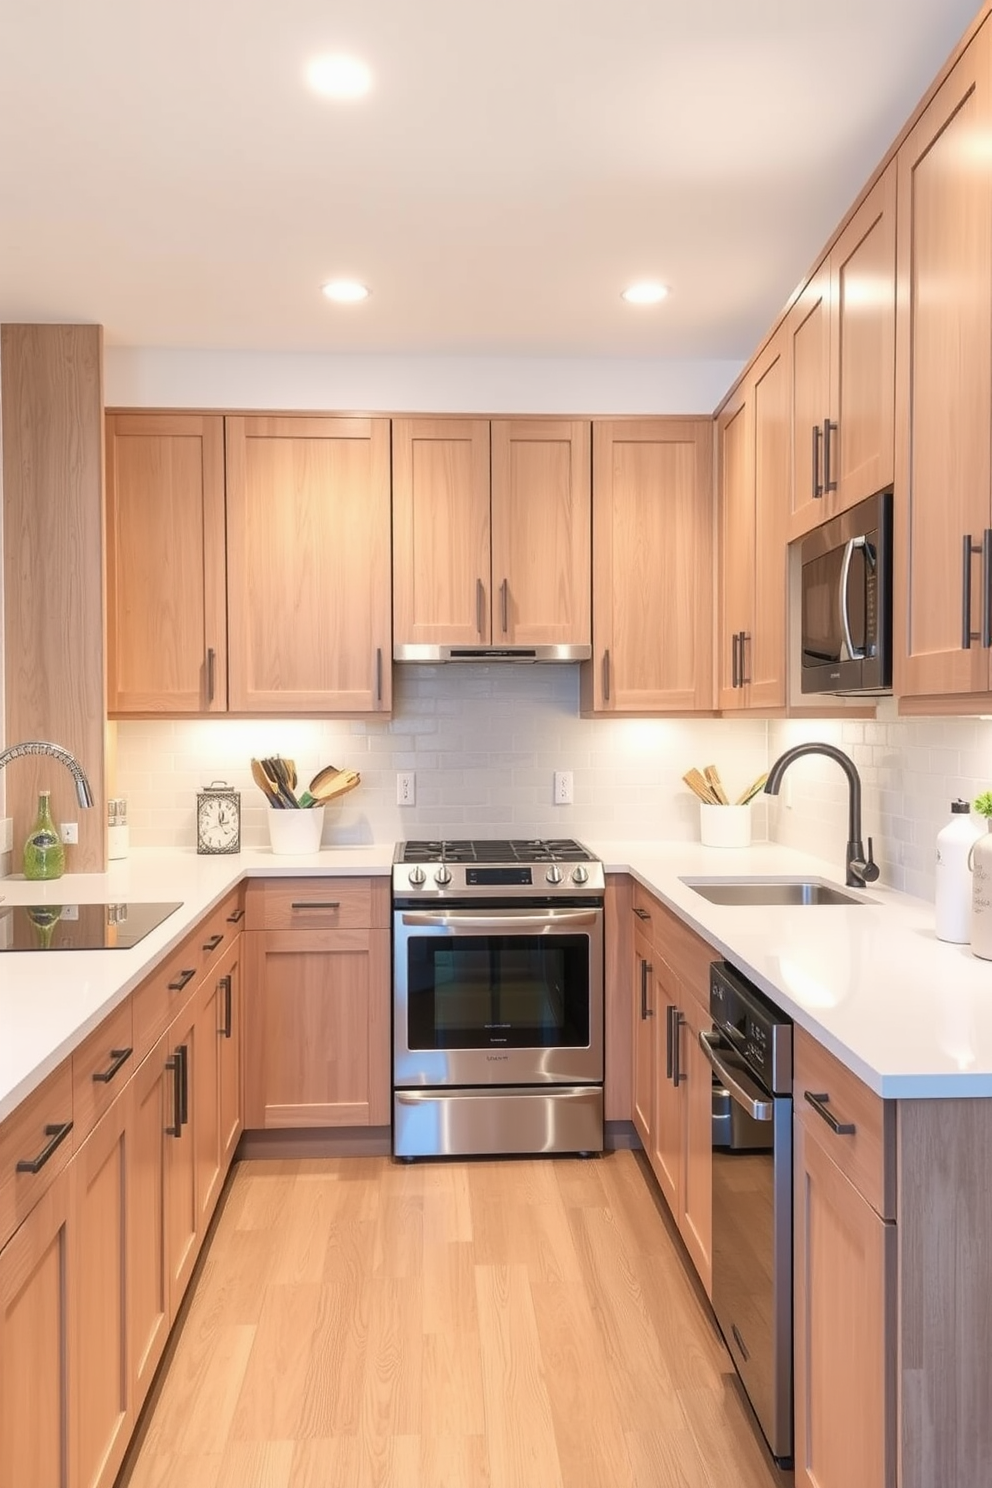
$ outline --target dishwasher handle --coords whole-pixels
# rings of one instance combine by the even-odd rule
[[[757,1122],[771,1122],[774,1114],[774,1102],[760,1086],[739,1069],[733,1070],[721,1059],[717,1051],[717,1037],[703,1030],[698,1033],[699,1045],[715,1073],[732,1098]]]

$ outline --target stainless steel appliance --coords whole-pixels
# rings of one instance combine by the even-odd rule
[[[792,1022],[726,963],[716,961],[710,971],[710,1008],[715,1030],[700,1032],[700,1043],[715,1073],[712,1169],[713,1240],[712,1303],[721,1331],[772,1454],[785,1464],[793,1457],[792,1177]]]
[[[411,842],[398,846],[393,865],[393,1152],[397,1156],[598,1151],[603,1148],[603,867],[584,846],[571,840]]]
[[[801,543],[801,687],[803,693],[876,694],[892,691],[892,492],[883,491],[816,528]]]

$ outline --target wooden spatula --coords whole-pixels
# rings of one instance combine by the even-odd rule
[[[703,772],[706,782],[712,791],[718,803],[724,805],[730,804],[721,782],[717,769],[714,765],[705,766]]]

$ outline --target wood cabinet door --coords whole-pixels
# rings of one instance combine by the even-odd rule
[[[196,1193],[197,1171],[196,1133],[197,1115],[195,1097],[201,1023],[197,1021],[195,1000],[173,1024],[169,1032],[166,1065],[173,1087],[165,1144],[164,1203],[165,1258],[168,1281],[170,1322],[175,1316],[193,1270],[201,1237]]]
[[[741,652],[753,634],[755,537],[755,501],[753,443],[754,391],[749,378],[722,412],[717,423],[719,480],[718,491],[720,558],[720,584],[717,659],[718,706],[725,711],[743,708],[747,701]]]
[[[896,165],[894,160],[866,197],[831,249],[831,417],[837,428],[831,432],[829,459],[831,483],[836,483],[836,490],[827,492],[826,500],[831,516],[892,484],[894,455],[896,258]]]
[[[131,1393],[135,1415],[140,1410],[165,1346],[171,1321],[168,1269],[165,1248],[165,1176],[166,1144],[174,1139],[168,1134],[175,1121],[175,1081],[166,1064],[170,1053],[166,1037],[162,1037],[136,1071],[125,1093],[130,1105],[128,1128],[130,1139],[127,1209],[128,1249],[128,1327]]]
[[[395,648],[423,645],[488,645],[491,640],[490,426],[488,420],[416,418],[392,421],[393,605],[393,638]]]
[[[347,929],[320,931],[254,931],[246,932],[249,998],[247,1010],[246,1125],[252,1128],[350,1127],[386,1124],[389,1119],[389,934],[387,930]]]
[[[979,548],[990,521],[992,449],[992,176],[988,164],[988,142],[992,129],[990,97],[990,24],[984,24],[900,148],[898,156],[898,266],[897,409],[894,534],[895,549],[894,684],[897,695],[936,695],[987,691],[989,684],[989,652],[981,643],[982,560],[979,552],[963,560],[967,537]],[[963,643],[965,629],[978,636],[966,650]],[[970,580],[971,604],[965,605]]]
[[[815,272],[791,308],[786,323],[791,373],[792,483],[790,538],[798,537],[826,518],[824,448],[824,424],[830,415],[830,264],[825,260]]]
[[[73,1158],[73,1241],[75,1257],[72,1299],[74,1322],[70,1360],[70,1389],[75,1488],[112,1488],[128,1443],[134,1419],[127,1324],[129,1288],[127,1239],[132,1135],[127,1124],[132,1102],[122,1091]]]
[[[582,710],[641,714],[702,711],[713,709],[712,655],[714,558],[712,498],[712,419],[663,419],[595,422],[593,426],[594,634],[593,657],[583,671]]]
[[[591,424],[587,421],[528,419],[492,421],[492,642],[497,645],[591,645]]]
[[[75,1281],[71,1245],[70,1198],[72,1169],[60,1173],[0,1253],[0,1484],[7,1488],[71,1488],[68,1392],[68,1362],[71,1330],[70,1307]]]
[[[895,1482],[894,1421],[895,1317],[890,1301],[895,1275],[895,1225],[885,1223],[839,1170],[799,1116],[794,1117],[795,1370],[795,1476],[801,1488],[850,1488],[853,1483],[892,1488]]]
[[[223,713],[227,707],[227,605],[225,555],[225,488],[223,418],[217,415],[116,413],[106,418],[108,712],[112,715]]]
[[[787,699],[788,540],[791,464],[790,390],[787,336],[780,330],[763,352],[753,371],[753,423],[754,551],[753,606],[750,632],[745,636],[742,662],[748,706],[763,709],[784,707]]]
[[[222,975],[222,1004],[219,1009],[218,1058],[220,1169],[221,1183],[230,1168],[243,1126],[243,1072],[244,1050],[242,953],[243,942],[240,936]]]
[[[699,1044],[700,1031],[712,1029],[712,1020],[690,995],[684,995],[681,1002],[682,1024],[680,1031],[679,1067],[683,1112],[683,1134],[684,1142],[681,1177],[682,1182],[678,1215],[680,1232],[708,1295],[712,1292],[712,1148],[713,1084],[712,1069]]]
[[[657,1010],[655,1015],[656,1061],[655,1098],[655,1119],[649,1156],[653,1170],[675,1220],[680,1224],[683,1156],[683,1101],[681,1083],[686,1071],[678,1063],[684,1047],[683,1015],[679,1005],[681,989],[671,970],[654,951],[653,1004]]]
[[[652,945],[645,935],[639,931],[634,933],[633,980],[633,1077],[632,1120],[646,1152],[650,1155],[653,1143],[656,1072],[655,1047],[658,1010],[654,1003],[654,953]]]
[[[220,1120],[220,1047],[226,1015],[226,967],[230,958],[226,957],[223,964],[208,974],[196,996],[194,1010],[196,1055],[191,1072],[190,1104],[195,1115],[193,1130],[196,1175],[195,1179],[197,1230],[201,1237],[208,1227],[222,1184]]]
[[[390,433],[387,419],[319,417],[238,417],[227,418],[227,507],[230,709],[242,713],[372,713],[388,711],[391,705],[390,502]]]

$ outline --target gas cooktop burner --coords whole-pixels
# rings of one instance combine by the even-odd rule
[[[400,844],[395,861],[403,863],[472,863],[485,864],[557,862],[593,862],[593,854],[574,839],[523,839],[519,840],[485,840],[413,841]]]

